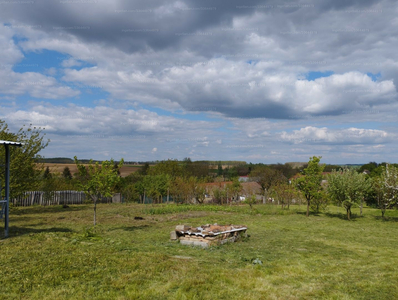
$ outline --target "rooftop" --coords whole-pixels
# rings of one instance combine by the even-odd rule
[[[14,142],[10,141],[0,140],[0,144],[7,145],[9,145],[22,146],[23,144],[19,142]]]

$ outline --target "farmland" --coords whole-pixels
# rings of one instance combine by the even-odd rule
[[[45,207],[11,207],[10,238],[0,241],[1,258],[0,263],[0,299],[80,299],[84,298],[105,299],[375,299],[393,299],[398,292],[397,227],[398,213],[394,210],[387,211],[387,220],[380,219],[380,210],[365,208],[363,217],[359,217],[359,209],[354,209],[352,221],[346,221],[343,208],[331,206],[326,212],[304,217],[305,207],[294,206],[288,211],[274,205],[255,205],[252,211],[249,206],[177,205],[99,204],[98,209],[98,226],[92,227],[92,205],[71,206],[65,209],[59,206]],[[188,247],[169,240],[169,233],[177,224],[202,225],[208,223],[248,225],[250,237],[244,241],[206,249]]]
[[[76,173],[77,169],[76,164],[72,163],[73,164],[50,163],[44,163],[44,168],[50,167],[49,168],[49,169],[51,173],[57,173],[62,174],[63,171],[65,167],[69,168],[72,174]],[[120,176],[125,177],[132,173],[133,173],[141,169],[141,166],[137,165],[123,165],[120,170]]]

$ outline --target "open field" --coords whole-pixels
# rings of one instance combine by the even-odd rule
[[[42,207],[11,208],[10,225],[10,238],[0,241],[0,299],[240,299],[394,299],[398,293],[398,211],[387,211],[388,220],[380,220],[380,211],[368,208],[364,209],[364,217],[355,216],[351,222],[345,221],[343,208],[331,207],[327,213],[305,217],[304,213],[305,207],[294,207],[287,211],[271,205],[257,205],[252,212],[248,206],[197,206],[114,204],[99,204],[97,211],[97,220],[100,224],[94,229],[90,229],[93,217],[92,205],[71,206],[65,209],[58,206]],[[169,233],[177,224],[202,225],[207,223],[248,225],[250,237],[245,241],[208,249],[188,247],[169,240]],[[252,264],[255,259],[261,260],[262,264]],[[134,220],[135,216],[142,216],[145,220]]]
[[[48,166],[50,170],[51,173],[62,173],[65,167],[69,167],[70,171],[71,171],[72,175],[77,172],[77,168],[75,164],[71,164],[51,163],[45,163],[43,164],[45,168]],[[133,165],[123,165],[121,169],[120,170],[120,176],[125,177],[132,173],[137,171],[141,169],[141,166]]]

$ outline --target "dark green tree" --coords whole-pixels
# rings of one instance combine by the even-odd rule
[[[73,179],[72,178],[72,175],[70,170],[68,166],[66,166],[63,170],[63,171],[62,175],[64,179],[69,180]]]
[[[217,174],[218,176],[222,176],[223,175],[223,171],[221,161],[219,161],[218,165]]]
[[[150,167],[148,162],[146,162],[143,167],[142,167],[140,171],[141,175],[147,175]]]
[[[45,179],[51,179],[52,177],[52,175],[50,171],[48,166],[47,166],[44,172],[43,177]]]

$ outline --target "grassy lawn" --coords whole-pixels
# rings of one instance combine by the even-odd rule
[[[346,221],[343,208],[332,207],[325,213],[305,217],[305,207],[292,207],[289,211],[268,205],[258,205],[253,212],[248,206],[237,207],[156,205],[116,204],[99,204],[97,211],[97,228],[91,229],[93,216],[92,205],[71,206],[65,209],[58,206],[44,207],[11,208],[10,225],[10,238],[0,240],[0,299],[241,299],[394,299],[398,293],[398,211],[387,211],[388,220],[382,220],[380,210],[365,208],[363,217],[358,217],[359,209],[354,209],[353,221]],[[207,223],[247,225],[250,238],[240,242],[207,249],[184,246],[169,240],[169,234],[178,223],[196,226]],[[261,260],[263,264],[252,264],[255,259]],[[142,216],[145,220],[134,220],[135,216]],[[3,235],[3,221],[0,228]]]

